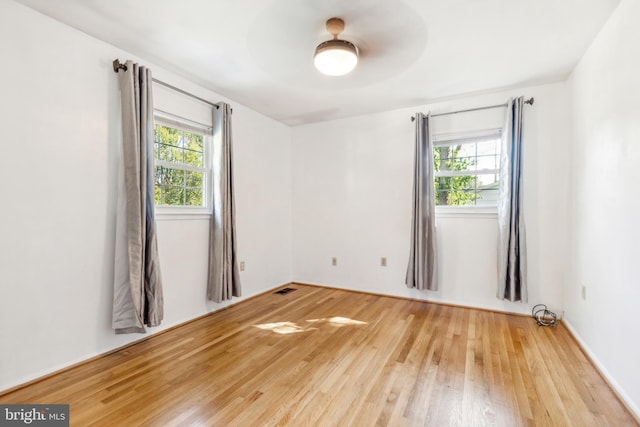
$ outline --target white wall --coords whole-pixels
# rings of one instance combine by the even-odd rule
[[[542,302],[555,309],[561,309],[565,250],[567,165],[569,149],[568,100],[565,84],[555,84],[466,98],[437,104],[296,127],[293,131],[293,276],[295,281],[515,312],[529,313],[532,305]],[[525,106],[525,207],[529,254],[530,304],[509,303],[496,299],[497,215],[461,216],[439,216],[436,221],[439,247],[438,261],[440,288],[436,292],[408,289],[404,283],[409,247],[414,131],[410,116],[417,111],[435,113],[505,103],[509,96],[535,97],[535,106]],[[434,133],[503,127],[504,109],[433,118]],[[388,257],[388,267],[380,267],[380,259]],[[331,266],[331,257],[337,257],[338,266]]]
[[[133,55],[101,42],[13,2],[0,0],[0,66],[2,149],[0,155],[0,180],[2,200],[0,215],[0,390],[7,388],[142,337],[138,335],[116,336],[110,328],[111,314],[116,188],[117,146],[120,142],[118,85],[110,63],[114,59],[136,59]],[[246,262],[246,270],[241,275],[244,298],[290,281],[291,245],[290,128],[191,83],[143,60],[159,79],[215,102],[225,100],[233,107],[238,246],[240,258]],[[165,296],[165,321],[158,331],[223,306],[206,302],[207,220],[159,220],[159,246]],[[191,114],[187,97],[175,113]]]
[[[623,0],[585,54],[570,78],[573,118],[573,136],[571,193],[573,197],[571,219],[570,273],[565,292],[566,319],[592,357],[640,418],[640,323],[637,316],[640,297],[640,276],[638,272],[640,256],[640,104],[640,29],[637,24],[640,13],[640,0]],[[586,286],[586,298],[582,299],[582,286]]]

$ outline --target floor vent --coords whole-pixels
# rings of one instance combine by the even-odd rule
[[[276,294],[284,295],[293,291],[298,290],[294,288],[284,288],[279,290],[273,293]]]

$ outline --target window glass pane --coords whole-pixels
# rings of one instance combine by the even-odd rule
[[[476,206],[496,206],[497,204],[499,188],[499,174],[481,174],[477,175]]]
[[[155,185],[159,185],[162,184],[164,177],[163,173],[164,175],[163,167],[159,166],[156,166],[155,169]]]
[[[185,141],[185,148],[196,151],[203,152],[203,136],[198,134],[186,132],[184,133]]]
[[[154,127],[154,138],[156,142],[168,145],[178,146],[178,141],[182,132],[181,130],[170,127],[157,124]]]
[[[477,144],[473,143],[469,144],[451,146],[451,170],[459,171],[476,170],[477,162]]]
[[[160,204],[163,205],[176,206],[180,206],[184,205],[184,197],[185,191],[183,187],[178,187],[162,185],[158,187],[160,187],[161,193]]]
[[[161,187],[158,185],[156,185],[154,189],[154,199],[155,205],[160,205],[161,203],[162,194]]]
[[[188,187],[193,187],[202,188],[203,186],[203,173],[201,172],[190,171],[186,171],[186,176],[185,185]]]
[[[475,141],[467,136],[460,143],[456,144],[455,139],[450,141],[447,145],[434,147],[434,185],[436,193],[436,205],[445,206],[496,206],[499,182],[499,173],[481,173],[485,171],[499,171],[500,165],[500,137]]]
[[[477,170],[481,170],[492,169],[492,170],[499,169],[499,155],[490,155],[480,156],[480,154],[477,158],[477,162],[476,164]]]
[[[477,170],[488,169],[499,169],[500,151],[501,145],[499,139],[484,141],[477,143]]]
[[[464,145],[457,145],[438,147],[434,148],[434,171],[460,171],[475,170],[476,161],[475,148],[475,144],[466,144]]]
[[[183,186],[185,182],[185,171],[180,169],[168,168],[163,168],[162,183],[164,185]]]
[[[186,130],[175,128],[170,125],[154,124],[154,156],[157,162],[161,162],[162,166],[155,166],[155,201],[156,205],[175,206],[203,206],[204,200],[205,183],[208,178],[209,170],[204,170],[205,163],[205,135],[193,130]],[[194,168],[202,169],[198,171],[187,170]]]
[[[434,147],[434,167],[435,171],[471,171],[487,169],[499,169],[500,141],[497,139],[477,143],[453,144],[453,145]]]
[[[477,143],[477,147],[479,155],[490,154],[499,154],[501,147],[501,143],[500,139],[495,139],[491,140],[482,141]]]
[[[190,206],[203,206],[203,192],[202,188],[186,188],[186,201],[185,205]]]
[[[184,150],[184,163],[187,164],[198,167],[202,167],[203,165],[203,153],[189,150]]]
[[[477,179],[475,175],[463,175],[465,176],[443,177],[435,177],[436,205],[447,206],[459,206],[474,205],[477,198],[476,189]]]
[[[183,150],[179,148],[173,146],[162,144],[157,144],[158,149],[158,153],[156,156],[157,159],[166,161],[171,162],[176,162],[183,163]]]
[[[498,188],[499,182],[499,174],[498,173],[494,174],[480,174],[476,175],[477,179],[477,183],[478,189],[493,187]]]
[[[156,124],[154,124],[154,142],[159,142],[160,138],[160,125]]]

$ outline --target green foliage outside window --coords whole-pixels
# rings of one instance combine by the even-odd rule
[[[477,176],[473,175],[465,175],[461,176],[435,176],[436,205],[451,206],[456,206],[473,205],[479,196],[475,190],[477,185]],[[434,148],[434,171],[464,171],[468,170],[475,165],[475,161],[467,157],[458,157],[461,146],[443,146]]]
[[[190,170],[191,168],[204,169],[204,136],[167,126],[156,124],[154,128],[155,152],[156,165],[155,174],[155,205],[182,206],[203,206],[204,173],[200,170]]]

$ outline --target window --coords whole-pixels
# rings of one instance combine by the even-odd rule
[[[155,206],[187,207],[192,208],[208,208],[208,192],[210,177],[210,165],[209,154],[211,128],[184,120],[178,121],[156,112],[154,128],[155,187]]]
[[[467,206],[490,207],[497,205],[499,187],[501,136],[501,130],[493,130],[461,135],[442,135],[434,137],[434,168],[435,200],[437,206]]]

